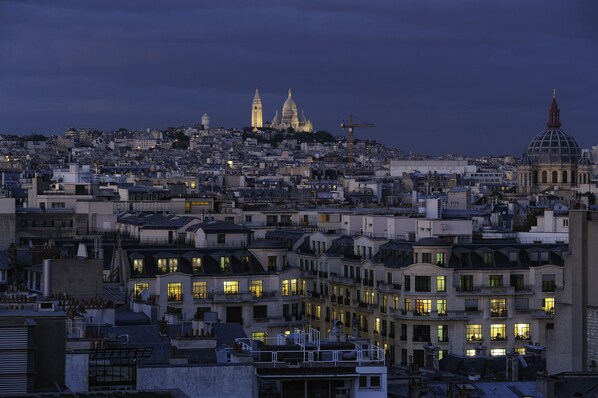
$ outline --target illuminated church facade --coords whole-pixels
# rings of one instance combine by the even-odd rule
[[[313,132],[313,123],[305,117],[303,110],[299,116],[297,106],[292,96],[291,90],[289,88],[288,96],[283,105],[281,114],[280,116],[277,109],[271,122],[264,125],[267,127],[278,130],[284,130],[291,128],[297,132]],[[263,111],[261,98],[260,98],[258,89],[256,89],[252,104],[252,122],[251,127],[255,130],[263,127],[262,113]]]

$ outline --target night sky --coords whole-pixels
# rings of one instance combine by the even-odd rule
[[[270,120],[291,87],[296,103],[314,123],[316,129],[340,134],[339,124],[350,112],[378,127],[356,131],[356,138],[371,138],[408,152],[433,154],[456,153],[474,155],[523,153],[531,139],[545,126],[553,88],[557,89],[563,129],[573,135],[583,148],[598,144],[598,1],[515,0],[511,1],[366,1],[362,0],[232,1],[217,0],[177,1],[0,1],[0,133],[62,133],[69,127],[95,127],[101,130],[159,128],[200,123],[202,113],[209,113],[213,126],[242,127],[250,124],[250,107],[255,88],[259,86],[264,106],[264,120]]]

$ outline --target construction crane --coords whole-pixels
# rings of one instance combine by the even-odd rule
[[[360,123],[353,123],[353,115],[349,115],[348,123],[341,123],[340,127],[343,129],[348,129],[348,143],[347,147],[348,157],[348,168],[351,173],[353,171],[354,161],[354,128],[372,128],[376,126],[371,123],[367,123],[362,121],[355,117]]]

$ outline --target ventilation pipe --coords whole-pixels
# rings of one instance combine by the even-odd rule
[[[43,259],[43,298],[50,298],[52,294],[52,259]]]

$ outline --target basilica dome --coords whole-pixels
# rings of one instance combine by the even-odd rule
[[[553,100],[549,112],[549,120],[547,124],[547,129],[535,136],[528,147],[526,156],[536,163],[547,164],[570,163],[574,163],[578,162],[581,156],[581,151],[577,143],[573,137],[560,128],[559,110],[556,101],[556,96],[553,96]]]
[[[285,102],[284,102],[282,111],[283,115],[287,114],[294,115],[292,114],[297,114],[297,107],[295,102],[292,97],[291,90],[289,90],[288,95],[288,97]]]

